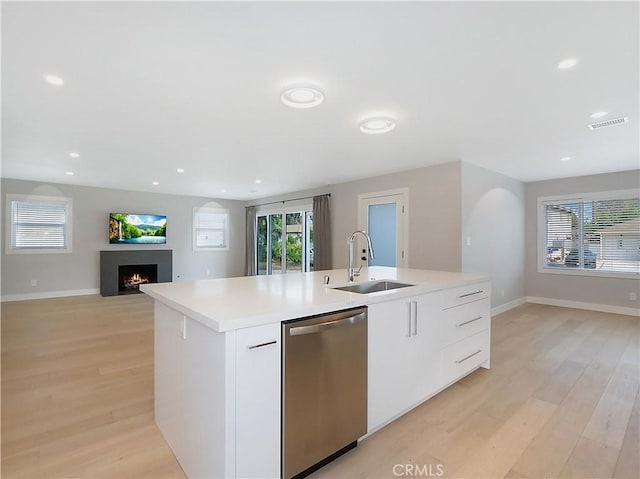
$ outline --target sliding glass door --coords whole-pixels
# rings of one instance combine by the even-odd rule
[[[257,215],[257,233],[256,237],[257,267],[258,275],[278,274],[296,272],[305,272],[313,270],[313,220],[311,211],[296,211],[294,212],[276,212]]]

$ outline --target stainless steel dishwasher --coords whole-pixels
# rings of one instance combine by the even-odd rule
[[[283,479],[304,477],[357,445],[357,439],[365,434],[367,429],[367,308],[363,307],[317,316],[284,322],[282,327],[283,345],[282,368],[282,474]]]

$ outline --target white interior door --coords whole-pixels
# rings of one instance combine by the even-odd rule
[[[375,254],[375,259],[369,259],[366,250],[366,243],[359,241],[357,256],[364,263],[373,266],[407,267],[408,261],[408,236],[407,232],[408,200],[408,190],[395,190],[393,191],[364,194],[359,196],[359,228],[365,230],[371,238]]]

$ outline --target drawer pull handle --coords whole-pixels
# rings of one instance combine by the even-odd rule
[[[460,327],[471,323],[479,320],[483,318],[482,316],[479,316],[475,318],[461,323],[456,324],[456,327]]]
[[[278,342],[276,340],[272,340],[274,341],[271,341],[259,344],[246,346],[248,350],[250,350],[259,348],[275,344]]]
[[[456,364],[460,364],[469,359],[473,357],[482,352],[481,348],[480,350],[479,348],[477,351],[459,360],[456,360],[455,362]]]
[[[458,299],[464,298],[470,296],[482,293],[484,292],[483,290],[479,290],[477,291],[460,295],[457,296]]]

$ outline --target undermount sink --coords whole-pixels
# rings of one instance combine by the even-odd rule
[[[347,286],[335,287],[334,289],[353,293],[366,294],[376,292],[392,290],[407,287],[414,286],[413,284],[409,284],[385,280],[376,280],[374,281],[370,281],[348,285]]]

